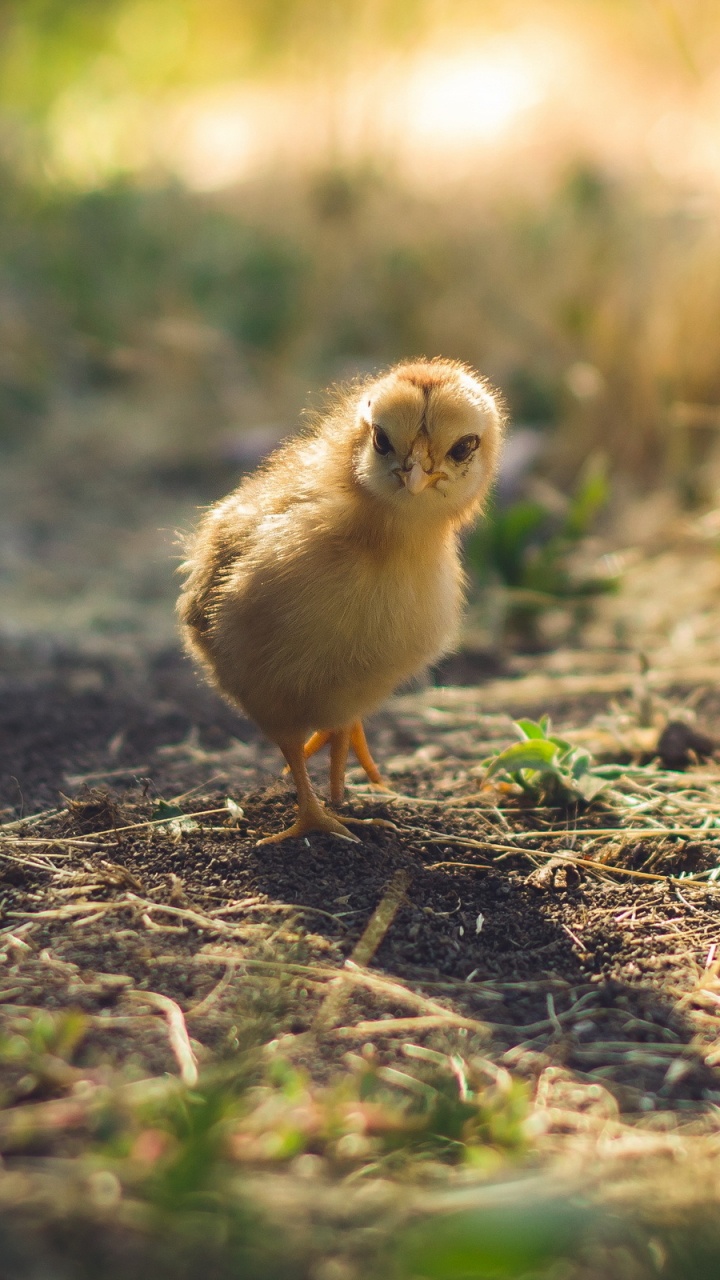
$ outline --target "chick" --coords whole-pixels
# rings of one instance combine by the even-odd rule
[[[458,548],[458,532],[476,518],[496,469],[503,420],[498,401],[486,383],[460,362],[437,359],[401,363],[380,377],[338,392],[328,411],[307,431],[280,447],[266,464],[206,513],[190,545],[183,569],[188,576],[178,604],[187,649],[204,667],[222,693],[241,708],[282,751],[297,787],[298,811],[292,826],[258,843],[275,842],[316,830],[356,839],[312,790],[305,759],[329,741],[331,803],[343,802],[347,754],[351,747],[371,782],[381,786],[381,776],[367,746],[361,720],[403,682],[451,648],[457,635],[463,599],[463,577]]]

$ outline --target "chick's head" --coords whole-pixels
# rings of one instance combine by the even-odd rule
[[[495,398],[486,385],[464,366],[446,361],[420,361],[398,366],[363,392],[357,410],[358,432],[355,473],[363,489],[402,518],[461,522],[472,518],[486,494],[495,472],[503,419]]]

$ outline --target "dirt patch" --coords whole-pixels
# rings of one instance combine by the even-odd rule
[[[320,992],[353,951],[396,874],[405,876],[403,899],[372,960],[372,970],[400,984],[394,995],[352,986],[308,1065],[319,1076],[366,1038],[388,1053],[401,1035],[429,1045],[455,1039],[532,1079],[553,1065],[612,1091],[625,1112],[662,1108],[703,1110],[720,1100],[720,1080],[713,1055],[717,1026],[702,995],[703,976],[720,940],[720,893],[713,884],[667,877],[711,872],[718,850],[709,838],[631,839],[611,809],[535,811],[513,796],[480,792],[481,759],[513,736],[507,714],[478,715],[476,690],[407,694],[378,718],[370,730],[380,761],[397,793],[390,801],[352,785],[345,812],[366,820],[358,846],[323,837],[256,848],[257,837],[285,825],[293,800],[273,750],[200,684],[179,655],[163,652],[141,669],[57,653],[34,680],[27,677],[4,696],[4,798],[9,810],[22,794],[25,812],[49,804],[59,812],[3,829],[0,881],[0,932],[5,959],[0,997],[5,1024],[35,1008],[81,1012],[86,1022],[75,1065],[90,1068],[130,1062],[139,1075],[176,1069],[162,1017],[131,1005],[144,990],[169,997],[182,1006],[201,1059],[229,1044],[240,1010],[264,1024],[268,1035],[288,1034],[301,1061]],[[403,993],[415,993],[456,1018],[443,1025],[402,1022],[419,1014]],[[19,1102],[49,1087],[7,1066],[5,1088]],[[591,829],[617,825],[621,851],[604,867]],[[567,722],[587,721],[603,698],[589,695],[558,707]],[[176,806],[158,826],[158,796]]]

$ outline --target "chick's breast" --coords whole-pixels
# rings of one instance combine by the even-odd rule
[[[191,646],[201,653],[216,682],[269,736],[342,726],[372,710],[400,683],[446,649],[455,637],[462,597],[462,577],[453,534],[380,546],[365,538],[360,515],[349,519],[347,503],[337,496],[309,497],[262,512],[253,503],[243,502],[243,489],[205,518],[208,528],[200,530],[181,613],[190,624]],[[205,619],[204,630],[191,622],[193,611]],[[197,597],[204,592],[205,605],[201,608]]]

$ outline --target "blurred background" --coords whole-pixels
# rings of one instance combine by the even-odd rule
[[[616,550],[715,509],[720,481],[720,9],[710,0],[343,0],[3,0],[0,10],[0,579],[5,634],[80,632],[166,642],[173,633],[177,531],[191,526],[196,508],[225,492],[287,432],[327,384],[418,354],[459,357],[486,373],[505,395],[513,425],[494,520],[470,548],[476,576],[521,592],[527,610],[545,593],[590,595],[617,580]],[[598,528],[606,539],[574,579],[567,558]],[[705,535],[717,538],[716,524],[706,514]]]

